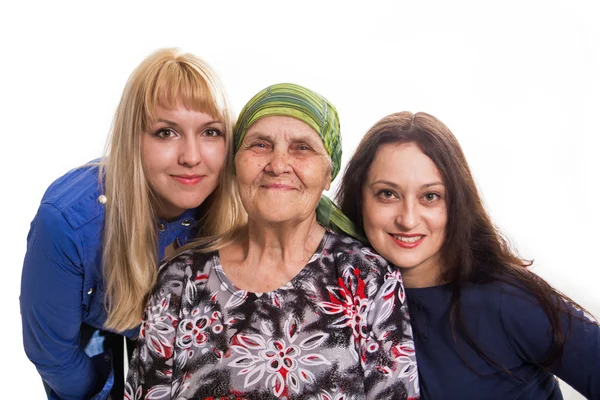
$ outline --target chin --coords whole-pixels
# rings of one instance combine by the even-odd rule
[[[175,208],[180,210],[180,214],[188,210],[197,208],[199,206],[203,203],[203,200],[199,199],[193,199],[195,200],[181,201],[173,202],[171,203],[174,207]]]
[[[422,259],[409,259],[405,257],[389,257],[382,253],[381,254],[381,255],[393,264],[399,268],[404,269],[410,269],[421,264],[424,260]]]
[[[301,216],[296,212],[288,212],[276,210],[272,209],[267,209],[260,213],[259,219],[268,223],[283,223],[301,219]]]

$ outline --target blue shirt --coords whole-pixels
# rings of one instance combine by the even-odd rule
[[[47,190],[31,226],[27,239],[27,250],[23,266],[20,301],[25,352],[30,360],[34,363],[44,382],[50,399],[77,399],[92,398],[100,400],[107,399],[113,383],[111,353],[107,339],[113,334],[102,329],[107,316],[103,301],[105,292],[102,274],[102,234],[105,212],[104,197],[99,182],[98,166],[91,165],[72,170],[54,182]],[[159,259],[163,258],[165,247],[177,240],[181,245],[193,238],[196,230],[195,210],[189,210],[173,222],[160,221],[157,228],[159,236],[158,251]],[[138,328],[120,333],[131,338],[137,337]]]
[[[555,374],[589,399],[600,399],[600,326],[572,316],[570,331],[567,336],[562,360],[554,365],[549,372],[538,365],[547,356],[552,340],[549,320],[532,295],[511,285],[500,283],[470,285],[463,289],[461,297],[462,313],[468,332],[480,348],[490,358],[511,372],[512,376],[497,367],[492,366],[471,347],[457,331],[458,346],[452,335],[449,316],[452,297],[451,285],[406,290],[411,320],[413,327],[420,378],[422,399],[563,399]],[[565,332],[568,320],[564,314],[562,320]]]

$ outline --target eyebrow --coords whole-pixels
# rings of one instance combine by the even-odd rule
[[[273,140],[273,135],[270,135],[259,131],[255,131],[253,132],[247,132],[247,133],[243,138],[243,142],[245,142],[249,139],[254,140],[262,140],[270,142],[274,141]]]
[[[246,137],[250,136],[254,136],[262,138],[268,138],[273,136],[274,135],[270,135],[261,131],[256,131],[248,130],[245,136]]]
[[[313,142],[317,143],[318,142],[322,143],[322,139],[318,135],[314,137],[310,134],[303,133],[298,135],[294,135],[290,139],[290,143],[308,143]],[[244,138],[248,138],[248,137],[265,140],[272,140],[278,135],[257,130],[256,131],[248,130]]]
[[[176,126],[174,127],[179,127],[179,125],[175,122],[167,119],[161,118],[154,121],[153,124],[159,123],[163,123],[169,125]],[[206,126],[216,124],[223,124],[223,122],[219,120],[210,120],[203,124],[203,126]]]
[[[371,183],[371,186],[378,184],[381,184],[392,187],[396,188],[400,187],[395,183],[390,181],[384,180],[378,180]],[[420,186],[420,189],[426,189],[435,186],[444,186],[443,182],[438,181],[434,181],[436,182],[427,183]]]

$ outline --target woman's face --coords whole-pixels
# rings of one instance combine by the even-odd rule
[[[242,202],[250,218],[256,221],[272,223],[296,221],[302,221],[314,214],[319,199],[323,191],[328,189],[330,185],[331,163],[326,150],[320,137],[310,126],[294,118],[282,116],[269,116],[256,121],[248,130],[235,158],[236,173]]]
[[[367,180],[362,189],[363,203],[362,215],[365,232],[371,244],[377,252],[407,273],[422,277],[427,276],[438,277],[440,269],[439,260],[440,250],[444,242],[447,217],[445,187],[440,173],[431,159],[423,153],[419,147],[413,143],[387,144],[380,147],[367,175]]]
[[[176,217],[185,211],[199,206],[217,187],[220,173],[225,161],[226,148],[222,121],[203,112],[191,111],[181,105],[173,109],[158,107],[155,112],[156,119],[142,136],[142,156],[148,180],[160,200],[157,213],[160,217],[169,219]]]

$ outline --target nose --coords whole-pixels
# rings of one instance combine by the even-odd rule
[[[406,199],[399,204],[395,222],[403,231],[409,231],[417,226],[419,222],[418,210],[418,206],[414,200]]]
[[[192,137],[185,140],[181,141],[180,145],[179,158],[179,163],[184,166],[193,167],[201,163],[202,159],[201,154],[201,144],[199,138]]]
[[[289,156],[287,151],[279,150],[275,150],[272,154],[271,158],[268,164],[265,169],[265,171],[270,172],[277,176],[289,171],[290,166],[289,161]]]

